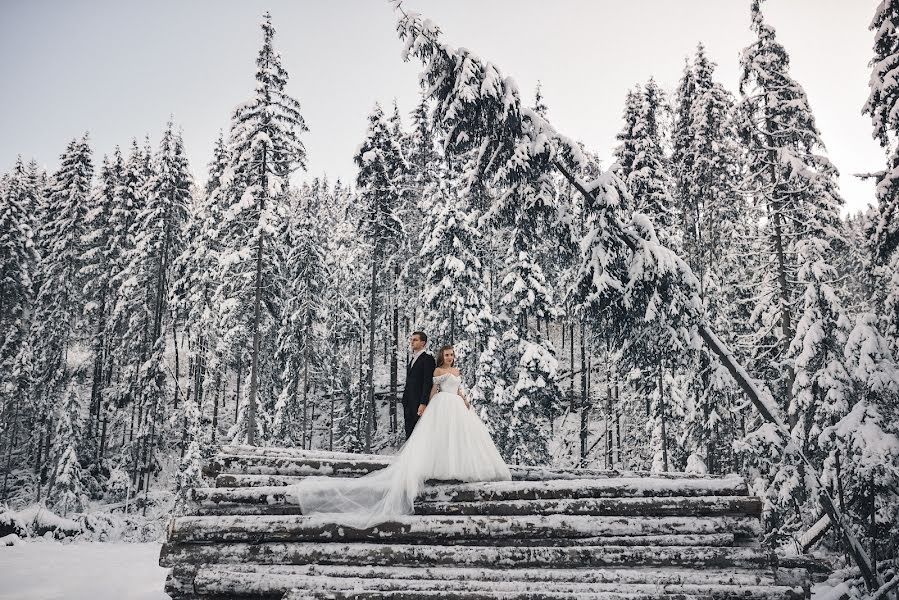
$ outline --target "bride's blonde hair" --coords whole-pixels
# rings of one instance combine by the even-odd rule
[[[436,361],[436,365],[438,368],[444,366],[444,354],[446,350],[452,350],[454,349],[452,344],[448,344],[440,347],[437,356]]]

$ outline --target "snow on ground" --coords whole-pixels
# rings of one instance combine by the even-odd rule
[[[84,542],[66,543],[39,539],[23,541],[13,547],[0,547],[0,600],[169,600],[163,590],[167,569],[157,566],[161,543]]]

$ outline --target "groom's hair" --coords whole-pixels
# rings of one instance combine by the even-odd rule
[[[427,335],[424,332],[420,331],[414,331],[412,335],[414,336],[418,336],[421,341],[425,343],[427,343],[428,339]]]

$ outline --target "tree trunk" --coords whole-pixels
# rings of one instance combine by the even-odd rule
[[[8,499],[7,495],[8,487],[8,477],[10,473],[13,453],[16,443],[18,422],[19,404],[19,399],[17,394],[15,399],[11,424],[11,428],[6,468],[4,472],[2,495],[4,502]]]
[[[370,453],[371,449],[374,408],[374,384],[373,377],[376,309],[377,287],[377,267],[380,257],[380,248],[376,242],[372,255],[370,290],[369,340],[368,347],[369,351],[368,360],[367,387],[367,399],[363,406],[364,432],[364,448],[366,453]]]
[[[616,369],[614,377],[615,407],[615,421],[616,443],[616,461],[615,459],[616,468],[621,462],[621,429],[620,390]]]
[[[221,365],[216,376],[216,385],[215,383],[216,397],[214,398],[211,431],[211,441],[214,445],[216,441],[216,437],[218,426],[218,412],[219,408],[218,395],[219,386],[222,382]]]
[[[569,338],[570,344],[570,394],[571,398],[570,403],[570,412],[575,413],[577,409],[577,398],[575,392],[575,325],[573,321],[570,324],[570,334]]]
[[[609,469],[613,468],[613,437],[611,428],[612,420],[611,416],[613,403],[612,402],[612,370],[610,364],[607,369],[606,390],[605,432],[606,438],[606,468]]]
[[[585,324],[582,321],[580,331],[581,390],[580,409],[580,454],[582,463],[586,466],[586,460],[588,448],[588,413],[589,409],[588,390],[588,374],[586,348]]]
[[[241,392],[242,370],[242,352],[238,348],[237,363],[237,372],[235,396],[235,422],[237,421],[239,413],[240,396]]]
[[[176,326],[174,315],[172,315],[172,331],[175,359],[174,377],[175,389],[173,407],[177,411],[180,392],[180,362]]]
[[[309,406],[309,379],[308,372],[311,350],[310,340],[312,327],[311,320],[307,315],[304,348],[303,386],[303,425],[302,444],[305,449],[307,442],[307,428],[311,431],[312,423],[314,420],[314,405],[313,408],[313,414],[312,418],[307,418],[307,413]],[[311,438],[309,444],[311,448]]]
[[[668,443],[665,406],[664,387],[664,364],[660,361],[658,368],[658,386],[659,408],[659,415],[661,422],[661,435],[663,462],[663,468],[665,472],[669,472]]]
[[[390,366],[390,375],[389,428],[391,436],[396,435],[398,430],[398,416],[397,403],[399,402],[398,393],[398,363],[399,341],[399,312],[398,303],[394,301],[392,317],[392,342]],[[400,270],[398,265],[394,266],[394,279],[395,285],[399,280]]]
[[[98,313],[98,318],[96,335],[98,340],[94,350],[94,362],[89,415],[88,436],[95,437],[99,429],[100,401],[104,378],[103,367],[106,353],[105,330],[105,289],[100,298]]]
[[[265,238],[265,233],[261,228],[259,232],[256,263],[253,327],[253,345],[251,361],[251,377],[247,413],[247,445],[255,445],[256,413],[256,407],[258,392],[258,379],[261,309],[262,275],[263,250]],[[267,177],[266,150],[263,148],[262,173],[262,189],[266,191],[260,196],[260,215],[265,209],[265,193],[267,193]]]

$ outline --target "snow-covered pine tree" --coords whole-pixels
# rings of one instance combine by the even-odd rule
[[[479,346],[493,319],[483,266],[479,257],[483,241],[476,222],[477,215],[459,192],[458,183],[452,179],[450,173],[443,171],[429,196],[430,204],[422,235],[421,261],[425,268],[425,284],[422,296],[434,324],[430,329],[434,338],[455,345],[457,359],[469,379],[475,376],[476,359]]]
[[[835,490],[841,506],[852,518],[858,536],[868,538],[875,558],[884,559],[889,556],[891,542],[899,532],[899,499],[895,493],[899,482],[899,370],[888,343],[877,330],[877,317],[872,313],[860,313],[845,344],[844,361],[849,380],[848,405],[842,417],[832,425],[825,428],[819,438],[819,444],[826,453],[823,472],[825,484]]]
[[[362,412],[365,450],[370,452],[372,431],[374,424],[374,374],[375,332],[382,294],[379,288],[379,277],[385,266],[391,264],[406,233],[399,212],[402,202],[408,198],[407,175],[409,167],[403,151],[401,139],[397,139],[396,129],[384,115],[380,105],[376,104],[368,119],[368,127],[365,138],[354,156],[354,160],[359,170],[357,177],[357,189],[362,203],[360,233],[370,246],[369,265],[369,306],[367,359],[368,363],[366,400]]]
[[[550,424],[562,405],[562,394],[557,381],[558,362],[550,342],[535,324],[557,317],[560,309],[543,272],[541,250],[545,249],[547,239],[558,239],[568,233],[558,220],[560,213],[554,179],[546,164],[527,169],[513,162],[505,167],[509,172],[504,178],[508,182],[486,214],[487,222],[497,229],[506,231],[507,241],[499,284],[500,319],[503,327],[507,327],[502,340],[503,361],[508,369],[503,378],[508,386],[497,411],[505,415],[500,449],[506,459],[515,464],[548,464]]]
[[[190,371],[185,400],[193,403],[193,408],[185,404],[182,451],[186,453],[190,444],[191,410],[196,409],[201,435],[197,442],[202,453],[206,456],[217,439],[218,428],[216,399],[219,384],[227,369],[228,359],[220,346],[221,334],[216,317],[218,308],[214,303],[214,293],[218,286],[218,258],[224,243],[219,237],[228,190],[222,185],[230,158],[221,132],[214,147],[203,196],[195,199],[191,205],[184,235],[185,249],[175,260],[175,279],[172,290],[173,306],[190,341]]]
[[[365,395],[358,380],[354,386],[355,373],[359,372],[358,363],[364,359],[361,353],[368,315],[365,300],[368,294],[368,272],[355,266],[367,261],[368,247],[359,243],[358,228],[358,197],[337,180],[330,196],[331,201],[321,208],[326,221],[321,225],[330,233],[325,239],[325,255],[329,274],[323,304],[325,308],[324,318],[327,334],[340,343],[325,345],[322,361],[329,366],[323,373],[323,391],[328,399],[328,449],[350,452],[362,452],[363,438],[359,430],[361,399]]]
[[[714,78],[715,64],[708,57],[700,43],[692,64],[688,63],[678,88],[674,121],[672,166],[683,239],[683,255],[699,279],[701,296],[710,321],[731,345],[740,326],[734,323],[735,306],[740,304],[739,290],[743,289],[737,280],[744,270],[733,268],[731,257],[738,256],[744,244],[738,232],[749,208],[737,191],[740,174],[739,147],[733,120],[734,98]],[[730,472],[734,467],[726,462],[719,467],[721,455],[728,456],[735,434],[735,415],[729,411],[740,391],[706,348],[692,353],[687,366],[688,386],[686,422],[689,450],[695,459],[700,458],[712,472]]]
[[[122,250],[128,247],[127,231],[118,226],[116,211],[122,211],[121,205],[124,182],[124,160],[117,147],[113,159],[104,156],[97,183],[91,196],[91,208],[86,216],[87,226],[83,239],[82,273],[85,277],[84,297],[85,301],[84,314],[91,342],[93,367],[90,398],[88,403],[89,413],[86,430],[94,445],[94,454],[98,455],[100,443],[101,399],[108,378],[107,370],[111,368],[109,346],[109,316],[113,308],[117,294],[117,289],[114,283],[122,264]]]
[[[24,432],[26,441],[31,433],[24,427],[36,421],[32,391],[34,389],[32,351],[27,335],[22,342],[8,377],[4,383],[8,403],[5,408],[7,415],[4,420],[7,425],[3,454],[4,460],[2,489],[0,493],[4,501],[9,501],[9,478],[14,467],[14,454],[19,456],[15,462],[22,470],[28,467],[27,443],[23,448],[18,442],[20,433]],[[28,500],[32,499],[26,485],[24,490],[19,490],[20,494],[24,491]]]
[[[799,280],[804,288],[803,297],[796,306],[798,321],[788,355],[793,368],[792,401],[787,413],[795,424],[791,432],[793,440],[816,465],[822,464],[825,452],[819,445],[819,438],[823,430],[847,412],[851,390],[843,355],[850,324],[833,286],[837,273],[824,257],[828,249],[827,241],[813,236],[796,243]],[[769,507],[769,524],[776,538],[794,533],[802,523],[802,516],[814,516],[815,511],[802,510],[809,500],[815,501],[816,485],[806,475],[804,466],[790,456],[773,465],[755,461],[751,464],[769,484],[757,486]],[[761,449],[756,456],[763,456]]]
[[[670,174],[671,164],[664,151],[666,132],[663,126],[666,120],[667,99],[653,78],[641,90],[630,92],[626,99],[624,128],[618,135],[620,143],[616,150],[620,174],[625,180],[634,209],[650,220],[659,243],[675,249],[681,246],[681,218],[673,196],[675,183]],[[682,437],[683,392],[671,386],[683,379],[674,377],[674,370],[686,366],[664,360],[669,356],[687,356],[676,351],[665,328],[649,321],[650,327],[632,330],[620,342],[623,346],[623,366],[629,370],[637,369],[641,374],[638,393],[646,402],[646,432],[654,470],[672,470],[684,461],[674,459],[675,440]]]
[[[419,276],[422,268],[418,259],[421,243],[418,233],[422,227],[426,212],[423,208],[424,200],[428,193],[424,186],[430,186],[433,179],[434,148],[427,107],[423,100],[412,113],[412,129],[408,134],[404,133],[397,103],[394,98],[394,109],[391,121],[394,137],[398,140],[407,159],[407,169],[404,174],[407,191],[397,213],[403,224],[404,234],[391,265],[392,269],[388,281],[391,289],[386,293],[389,319],[385,320],[385,361],[389,363],[389,375],[388,426],[394,445],[401,445],[398,411],[400,402],[399,379],[401,361],[400,356],[406,354],[401,348],[401,314],[408,320],[410,312],[414,316],[421,306]]]
[[[144,332],[148,327],[146,300],[140,293],[131,263],[135,260],[134,251],[135,240],[140,228],[138,220],[142,210],[147,206],[148,182],[153,172],[152,154],[148,148],[141,149],[136,139],[132,139],[131,148],[123,170],[119,202],[113,209],[110,226],[118,246],[117,250],[110,258],[115,258],[115,263],[110,264],[114,277],[111,283],[115,293],[107,322],[106,338],[108,346],[107,374],[111,376],[104,389],[100,420],[102,424],[98,451],[101,458],[105,456],[107,436],[123,432],[126,448],[121,448],[113,468],[114,477],[120,479],[117,485],[125,483],[121,479],[125,472],[133,473],[135,461],[132,451],[137,417],[137,403],[134,396],[138,362],[146,353],[146,341]]]
[[[232,116],[229,148],[233,162],[225,184],[229,189],[229,203],[220,237],[224,245],[220,259],[221,285],[216,295],[222,311],[226,347],[237,348],[246,340],[252,340],[249,397],[229,435],[234,440],[255,444],[261,432],[261,441],[267,441],[277,392],[274,350],[275,330],[280,322],[280,302],[278,253],[274,238],[284,212],[290,173],[306,165],[306,150],[298,135],[308,130],[300,111],[300,102],[286,92],[288,74],[281,62],[280,54],[273,48],[274,28],[268,11],[262,21],[263,43],[256,60],[256,92],[252,99],[237,107]]]
[[[43,482],[45,463],[44,449],[53,431],[52,426],[56,405],[67,386],[71,374],[67,358],[70,343],[81,329],[84,279],[81,271],[82,241],[85,234],[93,167],[87,133],[80,139],[71,140],[60,159],[61,166],[53,175],[46,200],[48,221],[44,227],[44,250],[39,267],[41,285],[37,293],[29,337],[33,355],[34,388],[36,425],[32,428],[30,445],[36,471]]]
[[[3,333],[0,339],[0,457],[6,457],[2,498],[7,498],[7,484],[13,453],[17,451],[17,440],[20,433],[19,423],[23,416],[34,418],[31,409],[32,402],[27,386],[30,376],[23,382],[23,361],[31,362],[28,335],[35,291],[34,280],[39,258],[36,249],[30,216],[33,212],[28,173],[21,158],[18,157],[12,172],[0,187],[0,329]]]
[[[183,406],[185,428],[184,439],[185,448],[179,464],[175,491],[178,495],[180,502],[186,500],[190,489],[203,486],[202,467],[204,440],[204,436],[200,426],[200,411],[195,397],[186,397]]]
[[[899,37],[896,32],[899,25],[899,3],[895,0],[881,0],[869,27],[875,34],[873,50],[874,56],[869,63],[872,69],[869,85],[870,91],[862,112],[871,116],[874,136],[887,153],[887,164],[885,169],[876,175],[877,212],[870,229],[872,240],[871,251],[878,264],[886,263],[899,245],[899,115],[896,110],[899,105],[899,83],[895,77],[899,64]]]
[[[141,488],[148,489],[150,477],[159,469],[158,451],[168,407],[166,400],[166,367],[163,356],[170,313],[170,292],[175,273],[175,258],[184,250],[183,232],[191,199],[191,177],[181,137],[170,120],[166,127],[152,165],[152,175],[146,184],[146,202],[140,209],[133,224],[134,244],[129,251],[116,311],[119,319],[125,320],[123,341],[129,344],[128,362],[124,367],[124,377],[130,387],[129,396],[137,413],[135,445],[131,449],[132,480]]]
[[[664,151],[666,132],[663,127],[666,118],[667,104],[666,96],[652,77],[642,89],[640,112],[632,133],[633,137],[629,142],[633,144],[634,160],[629,169],[623,170],[630,193],[634,200],[636,210],[646,214],[652,221],[659,240],[668,247],[679,249],[681,236],[678,226],[679,218],[676,205],[672,196],[674,187],[670,171],[670,162]]]
[[[882,0],[878,5],[869,28],[874,32],[873,57],[870,62],[872,71],[869,83],[870,93],[862,111],[872,118],[873,134],[886,153],[886,166],[875,176],[877,205],[867,228],[871,258],[871,278],[874,282],[874,301],[881,315],[884,334],[891,342],[895,351],[899,349],[899,168],[899,116],[896,111],[899,104],[899,87],[895,75],[899,65],[899,40],[896,35],[899,24],[899,3],[895,0]]]
[[[7,416],[0,424],[1,429],[11,422],[9,418],[13,399],[6,391],[11,389],[14,364],[28,333],[28,319],[34,298],[34,278],[38,260],[30,218],[31,202],[29,195],[28,174],[22,159],[18,157],[12,172],[0,192],[0,329],[3,333],[0,339],[0,411]]]
[[[793,308],[798,298],[796,253],[795,244],[802,236],[807,219],[815,214],[817,196],[822,192],[830,196],[835,188],[836,171],[823,153],[823,146],[805,91],[789,74],[789,55],[776,38],[774,29],[764,21],[760,8],[761,0],[754,0],[751,7],[752,27],[757,39],[744,50],[741,61],[740,100],[737,108],[740,133],[746,152],[747,173],[745,191],[753,197],[764,199],[767,219],[762,235],[760,257],[763,281],[757,282],[756,305],[753,316],[758,351],[753,358],[756,371],[773,384],[775,395],[785,410],[791,405],[793,376],[789,362],[784,360],[795,334],[796,318]],[[795,424],[795,413],[791,418],[791,426]]]
[[[325,288],[329,279],[324,247],[325,230],[319,212],[327,191],[317,178],[312,186],[307,186],[291,204],[290,213],[283,223],[280,243],[285,249],[284,275],[286,295],[281,326],[278,332],[279,363],[284,366],[281,378],[283,383],[275,409],[272,436],[282,444],[312,448],[312,433],[316,407],[320,406],[322,354],[327,343],[324,319]]]
[[[639,86],[627,91],[623,115],[624,128],[615,136],[619,143],[614,149],[613,154],[617,166],[616,170],[622,178],[626,181],[629,175],[634,171],[639,151],[639,142],[638,135],[642,120],[643,108],[643,96]],[[628,193],[626,200],[633,200]],[[632,207],[621,207],[622,209],[629,208],[633,211]]]
[[[79,454],[84,438],[84,428],[82,412],[83,404],[77,387],[79,384],[75,378],[69,380],[62,402],[55,409],[55,430],[49,459],[52,465],[52,471],[48,485],[47,499],[49,504],[66,515],[71,511],[80,511],[87,504],[87,474],[82,467]]]
[[[764,199],[767,217],[759,244],[762,279],[759,283],[753,320],[756,330],[756,369],[772,381],[787,415],[793,442],[817,468],[824,458],[817,441],[820,432],[846,412],[848,383],[842,353],[849,324],[836,282],[837,276],[833,263],[835,252],[846,248],[839,216],[842,203],[837,191],[837,171],[823,154],[824,148],[803,88],[788,75],[789,57],[762,16],[759,1],[752,4],[752,28],[758,39],[743,52],[741,90],[743,97],[738,107],[741,131],[747,154],[749,194]],[[771,453],[772,441],[768,426],[751,424],[749,465],[759,476],[754,487],[767,499],[775,537],[795,531],[810,511],[804,510],[806,501],[817,500],[817,483],[795,453]]]

